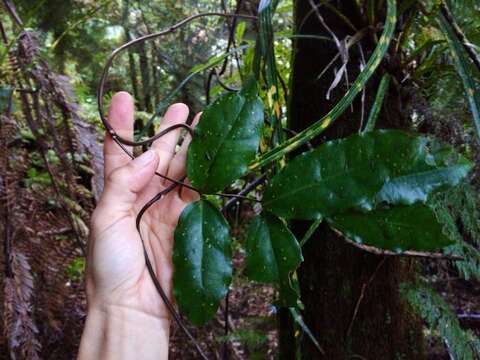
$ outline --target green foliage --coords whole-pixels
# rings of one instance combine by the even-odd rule
[[[267,118],[272,128],[272,135],[271,139],[273,146],[284,140],[284,135],[282,129],[280,107],[279,87],[278,78],[278,72],[275,54],[275,47],[272,42],[274,38],[272,25],[273,11],[276,3],[268,0],[266,1],[261,1],[259,5],[258,36],[256,41],[255,56],[253,62],[253,72],[258,80],[263,79],[265,88],[267,92],[266,111]]]
[[[67,266],[66,270],[67,274],[70,279],[78,281],[79,280],[84,276],[85,268],[86,263],[85,258],[79,257],[70,262]]]
[[[263,120],[263,105],[257,95],[256,83],[250,80],[240,93],[230,93],[223,96],[206,108],[202,115],[202,120],[195,129],[195,135],[188,151],[187,161],[188,167],[188,176],[194,186],[207,193],[211,193],[221,190],[248,171],[248,164],[255,156],[259,145],[261,128]]]
[[[250,164],[250,169],[253,170],[266,165],[281,158],[286,154],[301,146],[320,134],[328,128],[333,122],[337,120],[352,103],[355,98],[359,95],[377,68],[380,64],[388,49],[394,33],[396,21],[396,0],[387,0],[387,12],[386,21],[383,32],[376,47],[364,68],[353,83],[347,92],[334,106],[326,115],[310,126],[294,136],[264,154],[258,159]]]
[[[51,179],[47,171],[38,170],[37,168],[33,167],[32,167],[27,170],[27,175],[25,179],[25,184],[29,187],[33,188],[34,189],[38,187],[39,185],[42,186],[47,186],[51,185]]]
[[[204,86],[210,70],[226,61],[229,65],[216,86],[214,82],[208,94],[215,99],[227,86],[238,87],[243,82],[243,90],[222,95],[205,109],[189,150],[187,172],[192,184],[204,193],[202,199],[184,208],[176,230],[173,257],[175,267],[174,292],[180,308],[194,324],[203,324],[213,317],[231,282],[231,241],[227,222],[217,209],[222,205],[222,198],[211,194],[222,190],[247,173],[261,168],[269,177],[263,203],[264,213],[252,220],[247,243],[247,273],[251,280],[273,283],[280,289],[280,306],[297,306],[297,295],[291,276],[302,260],[300,246],[283,219],[314,219],[301,244],[305,243],[324,219],[352,240],[391,250],[434,250],[454,242],[447,251],[467,258],[454,264],[466,279],[480,274],[479,239],[480,219],[472,193],[438,192],[455,186],[468,172],[471,165],[451,148],[419,136],[398,131],[372,131],[388,90],[388,73],[383,76],[363,135],[326,143],[316,149],[284,162],[284,157],[327,129],[343,115],[379,68],[383,71],[391,66],[380,66],[396,33],[396,1],[367,1],[365,9],[369,24],[376,27],[385,4],[388,8],[384,29],[375,49],[365,67],[346,93],[325,116],[297,135],[283,142],[287,95],[279,84],[282,79],[289,84],[291,41],[274,30],[291,21],[292,1],[281,2],[275,13],[276,1],[262,1],[258,24],[239,20],[234,36],[235,42],[225,53],[223,40],[228,30],[222,20],[207,18],[193,22],[175,34],[126,51],[124,57],[117,58],[107,83],[106,103],[114,90],[127,89],[135,95],[139,122],[147,124],[144,131],[154,131],[150,126],[169,102],[178,99],[200,109],[204,103]],[[92,7],[90,2],[49,0],[40,6],[35,24],[43,30],[41,37],[47,58],[54,59],[58,70],[72,77],[88,117],[95,121],[93,96],[98,74],[110,50],[126,40],[157,30],[157,23],[169,25],[190,13],[190,8],[177,2],[147,2],[123,1],[120,10],[117,2],[105,0]],[[477,73],[467,66],[449,32],[445,41],[431,17],[408,13],[417,2],[408,0],[400,4],[400,11],[412,28],[402,30],[396,51],[406,59],[401,68],[414,81],[423,81],[422,90],[437,110],[464,107],[460,94],[462,79],[472,105],[477,103],[478,88]],[[469,15],[473,1],[455,5],[455,11],[461,12],[470,39],[478,33],[479,20]],[[50,186],[50,177],[36,162],[27,172],[26,185]],[[252,331],[239,331],[230,336],[253,347],[265,341]],[[415,297],[419,307],[429,305],[438,299],[426,291]],[[218,10],[218,3],[200,0],[194,3],[197,11]],[[292,309],[294,319],[320,350],[318,344],[296,310]],[[74,261],[67,269],[71,277],[80,276],[84,264]],[[443,315],[434,317],[431,309],[428,321],[436,326],[447,318]],[[0,110],[5,109],[7,91],[0,87]],[[453,64],[445,54],[449,44],[454,52]],[[28,0],[19,0],[24,14],[30,5]],[[237,69],[228,62],[237,57],[241,57]],[[457,334],[442,330],[450,342]],[[94,17],[97,8],[110,16]],[[33,143],[31,134],[24,132],[23,139]],[[48,152],[48,162],[59,161]],[[48,16],[52,7],[57,9],[53,17]],[[256,80],[245,81],[253,72]],[[136,135],[146,135],[136,126]],[[147,106],[147,95],[151,96],[151,106]],[[254,42],[256,28],[261,33]],[[260,145],[262,154],[255,158]],[[439,313],[446,310],[437,304]]]
[[[440,13],[439,18],[440,26],[446,37],[451,51],[454,65],[457,72],[461,78],[471,111],[474,123],[476,128],[478,141],[480,142],[480,92],[474,79],[473,75],[474,71],[473,66],[470,62],[465,51],[462,47],[460,40],[456,36],[451,27],[448,23],[444,16]]]
[[[443,226],[438,221],[434,213],[428,206],[419,204],[408,206],[399,206],[371,211],[367,213],[349,212],[336,215],[329,219],[331,226],[339,230],[349,238],[357,242],[375,246],[379,248],[393,250],[399,252],[407,250],[428,251],[432,251],[446,246],[451,244],[453,241],[443,234]]]
[[[364,132],[372,131],[375,127],[377,119],[382,107],[385,96],[388,90],[391,77],[387,74],[383,74],[375,99],[371,109],[369,115],[367,122],[365,126]]]
[[[203,324],[214,316],[221,300],[226,294],[232,278],[231,249],[231,242],[228,224],[222,215],[212,204],[205,200],[200,200],[188,205],[181,214],[174,236],[173,262],[175,267],[174,280],[174,295],[181,309],[193,324],[199,325]]]
[[[415,311],[425,320],[429,328],[433,330],[441,339],[447,341],[450,349],[456,359],[463,360],[472,360],[477,359],[480,355],[480,341],[471,330],[463,330],[456,315],[442,297],[433,290],[425,285],[421,285],[403,284],[402,289],[403,295],[411,305]]]
[[[237,341],[245,345],[250,351],[254,351],[266,342],[268,339],[264,332],[253,330],[255,329],[241,329],[230,332],[226,339],[232,341]],[[225,337],[222,337],[221,340],[225,340]]]
[[[459,186],[437,194],[430,199],[429,204],[434,210],[440,222],[444,225],[444,229],[446,233],[450,238],[455,240],[455,244],[447,248],[446,251],[452,254],[462,257],[464,260],[453,262],[461,276],[467,280],[473,278],[480,279],[480,252],[478,249],[480,245],[480,214],[478,208],[479,200],[478,193],[469,185],[464,183]]]
[[[289,308],[290,312],[295,322],[300,328],[308,337],[310,340],[319,351],[322,355],[326,355],[324,351],[311,331],[304,321],[302,316],[300,312],[295,308]]]
[[[252,280],[256,281],[276,284],[280,290],[280,302],[282,306],[296,306],[297,302],[297,296],[290,283],[290,275],[300,264],[303,260],[300,246],[292,233],[280,219],[273,215],[265,212],[264,214],[255,218],[252,222],[249,229],[246,250],[247,254],[246,261],[246,268],[247,276]]]
[[[419,201],[425,201],[430,193],[443,187],[456,185],[467,173],[470,167],[468,161],[454,152],[450,147],[438,145],[426,138],[394,130],[384,130],[350,136],[345,139],[328,142],[320,146],[315,150],[297,156],[277,175],[272,180],[265,192],[264,207],[278,215],[286,218],[313,219],[328,216],[352,209],[368,211],[375,208],[379,203],[400,204],[412,204]]]
[[[451,118],[450,122],[464,124],[466,132],[470,132],[472,125],[472,113],[477,112],[478,104],[479,74],[471,64],[470,60],[465,58],[465,51],[461,47],[458,40],[444,20],[438,9],[439,2],[430,1],[431,15],[426,16],[421,13],[416,16],[411,33],[403,51],[408,54],[405,63],[415,64],[412,76],[421,93],[428,101],[428,111],[433,113],[436,117]],[[478,45],[480,38],[480,28],[475,1],[448,1],[449,6],[462,30],[470,42],[472,47],[478,52]],[[424,109],[420,108],[420,114]]]
[[[248,46],[243,46],[226,53],[212,55],[205,63],[195,65],[195,66],[190,69],[186,77],[163,99],[156,105],[155,113],[149,118],[145,125],[139,133],[137,138],[141,138],[151,127],[157,117],[169,106],[176,95],[182,91],[182,90],[193,77],[212,68],[225,60],[230,56],[238,53],[242,50],[248,48]],[[217,92],[224,89],[220,86],[218,86],[219,90],[217,91],[212,90],[211,93],[212,96],[217,95]],[[223,83],[229,84],[233,80],[237,78],[233,76],[228,80]]]

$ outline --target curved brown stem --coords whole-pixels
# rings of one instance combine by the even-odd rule
[[[113,138],[116,138],[121,144],[132,146],[138,146],[151,143],[154,141],[153,137],[143,141],[137,142],[126,139],[118,135],[106,118],[104,111],[104,105],[103,101],[105,85],[109,70],[112,65],[114,60],[118,55],[132,46],[153,39],[161,37],[174,32],[178,29],[192,21],[199,18],[211,16],[216,16],[228,18],[242,18],[252,20],[256,20],[257,16],[238,14],[228,14],[216,12],[210,12],[206,13],[200,13],[186,18],[164,30],[152,34],[148,34],[132,40],[115,49],[108,58],[102,72],[97,93],[97,101],[99,116],[104,126]]]

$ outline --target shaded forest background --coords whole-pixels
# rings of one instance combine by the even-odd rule
[[[102,190],[103,180],[102,138],[104,130],[99,120],[96,105],[96,92],[102,68],[111,52],[127,41],[165,28],[194,13],[214,11],[256,15],[258,1],[169,0],[163,1],[109,0],[94,1],[83,0],[4,0],[1,5],[0,90],[0,177],[2,252],[1,293],[2,327],[0,357],[25,359],[70,359],[75,358],[85,317],[85,299],[83,278],[89,217]],[[416,261],[422,277],[450,305],[452,319],[424,316],[429,358],[449,359],[451,355],[449,338],[439,325],[454,323],[457,338],[468,346],[478,346],[480,326],[480,257],[477,250],[480,243],[479,190],[480,151],[461,81],[452,64],[442,35],[420,16],[411,21],[416,30],[405,42],[409,53],[405,63],[389,65],[407,68],[410,77],[400,80],[409,83],[405,95],[412,99],[409,108],[401,109],[410,120],[410,126],[421,132],[434,135],[467,154],[476,164],[468,183],[437,200],[448,231],[463,241],[460,250],[472,254],[467,262]],[[145,124],[158,107],[162,110],[168,102],[180,101],[189,105],[193,115],[227,89],[238,87],[240,76],[234,61],[251,62],[256,26],[244,21],[234,24],[214,17],[199,20],[162,39],[134,46],[116,60],[106,83],[106,102],[116,91],[127,90],[136,98],[136,123]],[[229,335],[224,335],[225,320],[221,309],[215,320],[205,327],[191,329],[213,358],[222,358],[223,346],[227,346],[233,359],[273,359],[278,353],[277,320],[273,289],[268,286],[251,284],[243,277],[244,227],[255,211],[247,202],[235,207],[226,215],[234,222],[236,279],[230,295]],[[277,65],[285,86],[283,95],[288,101],[288,89],[291,82],[292,48],[297,40],[294,35],[294,4],[291,0],[279,1],[274,21]],[[216,59],[225,51],[231,33],[243,48],[240,58],[218,66],[216,71],[202,70],[172,97],[168,97],[174,88],[203,64]],[[480,45],[480,10],[475,2],[465,1],[464,6],[455,6],[455,13],[473,44]],[[195,352],[181,333],[174,328],[171,355],[175,359],[195,358]],[[429,308],[428,302],[418,298],[416,304],[424,314]],[[326,72],[333,74],[341,65],[341,58]],[[286,100],[282,112],[287,113],[288,104]],[[342,85],[333,91],[343,91]],[[322,73],[322,68],[311,79]]]

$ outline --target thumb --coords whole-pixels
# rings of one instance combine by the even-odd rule
[[[115,169],[108,177],[105,182],[105,188],[101,200],[102,206],[107,208],[111,211],[130,211],[137,198],[139,193],[148,185],[153,177],[159,162],[159,158],[157,154],[154,150],[149,150],[120,168]]]

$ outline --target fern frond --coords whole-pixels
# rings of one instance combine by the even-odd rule
[[[38,329],[32,317],[33,278],[31,272],[31,268],[25,255],[17,251],[12,250],[10,259],[14,277],[5,279],[5,293],[6,325],[5,332],[9,341],[9,348],[12,358],[16,358],[16,355],[21,355],[20,358],[36,360],[40,358],[39,354],[41,349],[41,345],[37,338]]]
[[[459,321],[456,315],[451,309],[445,300],[437,293],[434,290],[423,284],[403,284],[401,290],[403,295],[410,304],[416,313],[418,313],[425,321],[430,329],[448,343],[449,349],[458,360],[472,360],[477,359],[480,355],[480,340],[472,331],[462,329]]]
[[[449,253],[463,257],[464,261],[457,261],[453,263],[462,277],[467,280],[473,278],[480,279],[480,251],[478,248],[480,245],[480,215],[477,205],[479,201],[478,194],[469,184],[463,184],[448,191],[437,194],[430,199],[430,205],[434,210],[440,222],[444,223],[444,231],[448,234],[450,238],[455,239],[456,243],[446,249]]]

